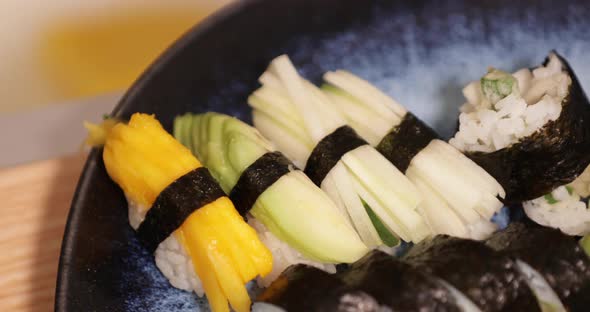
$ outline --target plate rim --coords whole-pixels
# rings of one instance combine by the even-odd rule
[[[151,79],[155,76],[180,52],[190,43],[205,35],[214,28],[228,20],[248,7],[266,2],[266,0],[241,0],[230,3],[219,9],[195,24],[182,34],[159,55],[146,68],[132,84],[111,112],[111,116],[115,116],[132,104]],[[102,148],[93,148],[88,155],[79,178],[71,201],[60,249],[54,297],[54,312],[67,312],[68,290],[70,286],[67,276],[69,272],[69,264],[72,258],[72,247],[74,243],[77,230],[75,225],[79,223],[80,214],[84,207],[82,203],[87,195],[91,183],[101,159]]]

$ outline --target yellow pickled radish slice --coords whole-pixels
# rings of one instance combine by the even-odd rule
[[[176,236],[190,257],[196,273],[201,281],[211,307],[214,312],[229,311],[228,300],[234,310],[240,312],[249,310],[251,302],[246,289],[245,284],[258,275],[266,275],[272,270],[272,254],[259,240],[255,231],[243,220],[227,197],[221,197],[215,201],[198,209],[190,215],[175,233]],[[129,199],[150,208],[158,195],[169,185],[184,174],[201,166],[200,162],[192,155],[190,151],[167,133],[153,116],[144,114],[134,114],[128,124],[120,123],[114,126],[108,132],[103,157],[109,175],[125,192]]]
[[[180,163],[191,163],[196,159],[188,148],[187,148],[179,142],[171,135],[166,132],[161,125],[152,115],[142,114],[134,114],[131,118],[129,125],[148,136],[162,149],[158,151],[164,154],[168,152],[173,154],[175,162]],[[163,132],[167,135],[162,135]],[[171,154],[167,156],[170,158]]]
[[[179,176],[174,177],[175,180],[181,177],[184,171],[196,165],[196,163],[185,164],[172,159],[171,158],[180,153],[168,153],[160,152],[162,149],[148,136],[136,129],[129,129],[121,135],[128,146],[135,149],[134,155],[140,157],[144,162],[143,166],[149,165],[150,169],[158,170],[161,177],[160,181],[164,183],[173,177],[174,173]]]
[[[211,268],[210,262],[208,258],[205,254],[207,249],[207,242],[210,237],[204,232],[200,233],[197,235],[190,235],[190,231],[185,230],[184,226],[176,231],[183,237],[182,241],[184,246],[192,261],[193,266],[197,275],[200,279],[205,293],[207,297],[211,310],[215,312],[229,312],[229,309],[227,299],[217,280],[216,274]],[[194,214],[188,217],[185,223],[189,227],[194,226],[199,227],[198,217],[193,217]],[[205,244],[202,243],[204,239]]]
[[[209,259],[216,273],[218,280],[232,308],[238,312],[250,312],[251,301],[246,289],[244,283],[235,268],[231,265],[231,261],[228,256],[221,251],[221,248],[209,248],[208,253]]]
[[[136,128],[129,126],[124,130],[116,133],[121,135],[123,140],[128,139],[134,147],[147,149],[152,151],[152,154],[147,156],[150,157],[170,162],[175,166],[181,166],[182,168],[191,167],[197,168],[201,166],[200,162],[193,156],[189,150],[177,141],[161,127],[152,129],[148,127],[141,128]],[[129,125],[133,125],[134,119],[132,118]],[[117,128],[124,126],[125,125],[117,125]],[[127,138],[126,139],[126,135],[131,137]],[[176,173],[176,171],[172,171],[172,173]]]
[[[219,217],[223,219],[226,224],[232,224],[230,228],[233,232],[233,237],[236,237],[240,246],[249,251],[248,254],[251,260],[257,268],[257,270],[261,276],[266,276],[272,269],[272,254],[259,240],[256,231],[246,223],[242,222],[242,218],[235,209],[231,209],[231,207],[227,204],[232,202],[227,198],[220,198],[217,202],[220,204],[225,203],[224,206],[217,210]]]
[[[224,209],[216,202],[210,204],[216,206],[214,211],[206,212],[201,215],[202,220],[217,230],[217,246],[222,247],[228,252],[232,264],[237,270],[244,284],[256,277],[258,275],[258,271],[248,256],[249,250],[243,247],[235,238],[240,237],[240,233],[236,233],[233,229],[233,224],[220,216],[221,214],[217,213],[217,210]]]
[[[220,228],[218,224],[212,223],[208,215],[215,214],[218,207],[213,203],[211,203],[194,212],[185,222],[182,227],[185,238],[186,246],[190,251],[191,257],[196,255],[198,259],[197,262],[202,264],[197,268],[196,266],[197,274],[207,274],[214,272],[217,283],[234,310],[239,312],[244,311],[249,311],[251,301],[245,287],[244,282],[237,271],[236,267],[233,266],[230,253],[227,247],[227,243],[220,238],[219,233],[225,230],[223,226]],[[208,280],[206,285],[205,278],[212,278],[199,275],[203,283],[205,290],[209,287],[214,288],[216,282]],[[198,229],[198,231],[190,231],[186,229]],[[217,312],[216,308],[211,304],[212,309]],[[220,311],[225,311],[222,306]],[[206,291],[208,298],[210,293]],[[205,268],[208,272],[203,272]],[[227,301],[224,306],[227,307]]]
[[[200,162],[193,156],[189,150],[177,141],[163,129],[157,120],[152,115],[140,114],[134,114],[128,124],[120,123],[110,129],[105,145],[103,157],[109,176],[122,187],[126,194],[133,200],[145,206],[150,206],[161,191],[172,182],[188,172],[201,166]]]

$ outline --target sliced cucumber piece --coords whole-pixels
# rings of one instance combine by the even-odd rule
[[[359,196],[357,195],[349,173],[341,162],[338,162],[334,168],[330,171],[322,183],[321,188],[334,200],[336,204],[341,204],[346,212],[359,235],[365,244],[370,248],[378,246],[383,243],[366,210],[363,206]]]
[[[354,230],[324,193],[301,183],[302,178],[292,178],[293,175],[304,175],[299,171],[292,171],[278,180],[262,194],[256,202],[250,213],[262,222],[280,239],[286,242],[308,257],[318,261],[332,263],[350,263],[355,261],[365,254],[368,250]]]
[[[367,252],[368,248],[362,241],[347,218],[330,199],[300,171],[292,171],[281,177],[261,194],[250,211],[270,231],[277,237],[290,245],[311,259],[331,263],[347,263],[355,261]],[[229,193],[245,169],[264,154],[273,150],[271,144],[263,138],[257,130],[232,117],[215,113],[208,113],[199,115],[186,115],[176,119],[175,132],[180,137],[182,142],[195,142],[199,145],[192,144],[193,150],[208,155],[201,159],[226,192]],[[186,131],[187,123],[192,129]],[[192,139],[185,136],[188,132]]]

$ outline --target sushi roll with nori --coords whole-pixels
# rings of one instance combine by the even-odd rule
[[[478,311],[474,304],[457,291],[450,288],[435,278],[381,251],[375,250],[355,263],[345,272],[340,273],[342,279],[348,287],[362,291],[374,297],[380,305],[387,307],[394,311]]]
[[[462,151],[497,179],[507,192],[506,201],[512,203],[535,199],[550,193],[555,189],[571,182],[590,164],[590,104],[573,71],[564,58],[552,51],[543,65],[531,70],[524,68],[512,74],[491,68],[480,80],[469,83],[462,91],[467,101],[461,108],[459,119],[459,130],[449,142]]]
[[[209,170],[232,200],[241,214],[248,217],[249,223],[258,231],[260,239],[273,253],[273,272],[259,281],[262,286],[268,286],[287,266],[299,263],[308,264],[333,273],[335,269],[334,263],[351,263],[359,259],[369,250],[361,240],[346,216],[342,215],[335,204],[318,187],[279,152],[275,151],[271,144],[254,128],[235,118],[218,113],[188,114],[177,117],[174,122],[174,135],[181,143],[190,148]]]
[[[516,262],[509,257],[486,246],[483,242],[472,240],[451,237],[446,235],[439,235],[431,239],[426,240],[412,247],[401,259],[423,272],[437,276],[463,293],[483,311],[541,311],[536,299],[521,273],[518,271]]]
[[[485,243],[492,248],[521,261],[525,268],[529,266],[530,278],[540,287],[535,292],[543,296],[546,305],[553,306],[557,304],[554,298],[556,294],[568,311],[588,311],[590,304],[590,260],[587,254],[574,237],[563,234],[558,230],[527,223],[513,222],[505,230],[495,234]]]
[[[340,111],[355,130],[410,179],[421,192],[423,197],[419,210],[434,234],[446,234],[465,238],[484,239],[497,229],[490,219],[503,205],[497,197],[502,197],[506,194],[500,184],[484,170],[447,143],[438,139],[438,135],[422,121],[390,97],[366,81],[344,70],[338,70],[333,72],[328,72],[323,76],[326,83],[322,87],[322,91],[330,100],[332,111]]]
[[[329,100],[312,84],[301,77],[287,56],[283,55],[274,59],[259,79],[262,85],[258,90],[254,91],[248,99],[248,103],[253,109],[253,122],[256,128],[299,167],[303,168],[312,181],[328,194],[354,226],[364,243],[370,247],[382,245],[395,245],[397,241],[396,236],[407,242],[418,242],[431,234],[426,222],[417,210],[422,198],[416,187],[397,169],[348,126],[344,117],[330,109]]]
[[[521,203],[527,216],[532,220],[539,224],[550,227],[556,228],[569,235],[574,235],[581,236],[590,233],[590,211],[588,207],[588,198],[590,195],[590,166],[586,170],[571,183],[567,185],[560,186],[549,193],[535,199]]]
[[[301,264],[290,267],[281,274],[279,278],[272,283],[256,300],[275,306],[290,312],[294,311],[325,312],[331,311],[338,312],[384,312],[389,310],[379,305],[376,299],[364,292],[352,289],[346,286],[344,282],[336,275],[330,274],[316,268],[306,265]],[[270,311],[277,311],[277,308],[263,307],[257,307],[256,303],[253,311],[257,312]]]
[[[136,231],[140,240],[150,252],[154,253],[156,265],[174,287],[196,292],[200,297],[205,293],[211,308],[215,312],[231,310],[245,312],[250,310],[250,300],[245,284],[257,276],[270,273],[272,266],[272,253],[261,243],[254,230],[243,220],[229,199],[210,174],[192,154],[189,150],[167,133],[153,115],[135,113],[127,123],[118,123],[110,127],[104,135],[103,161],[108,174],[124,191],[129,207],[129,222]]]

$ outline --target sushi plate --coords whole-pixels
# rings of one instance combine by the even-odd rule
[[[245,99],[257,86],[257,79],[272,58],[287,52],[305,77],[318,83],[324,71],[342,68],[360,75],[391,95],[446,137],[450,136],[457,124],[458,107],[463,103],[461,89],[464,84],[481,76],[488,64],[507,70],[533,66],[541,62],[550,50],[555,49],[569,60],[585,89],[590,88],[590,64],[585,56],[590,49],[590,3],[586,1],[510,1],[506,0],[464,1],[392,1],[318,0],[254,0],[235,3],[190,30],[151,65],[122,99],[113,114],[124,119],[135,112],[155,113],[169,131],[176,115],[188,112],[216,111],[233,115],[250,123],[250,111]],[[208,311],[206,301],[186,292],[172,288],[157,269],[151,256],[142,248],[128,223],[126,202],[122,192],[108,177],[101,158],[101,150],[95,148],[89,156],[72,205],[62,247],[56,294],[56,311]]]

